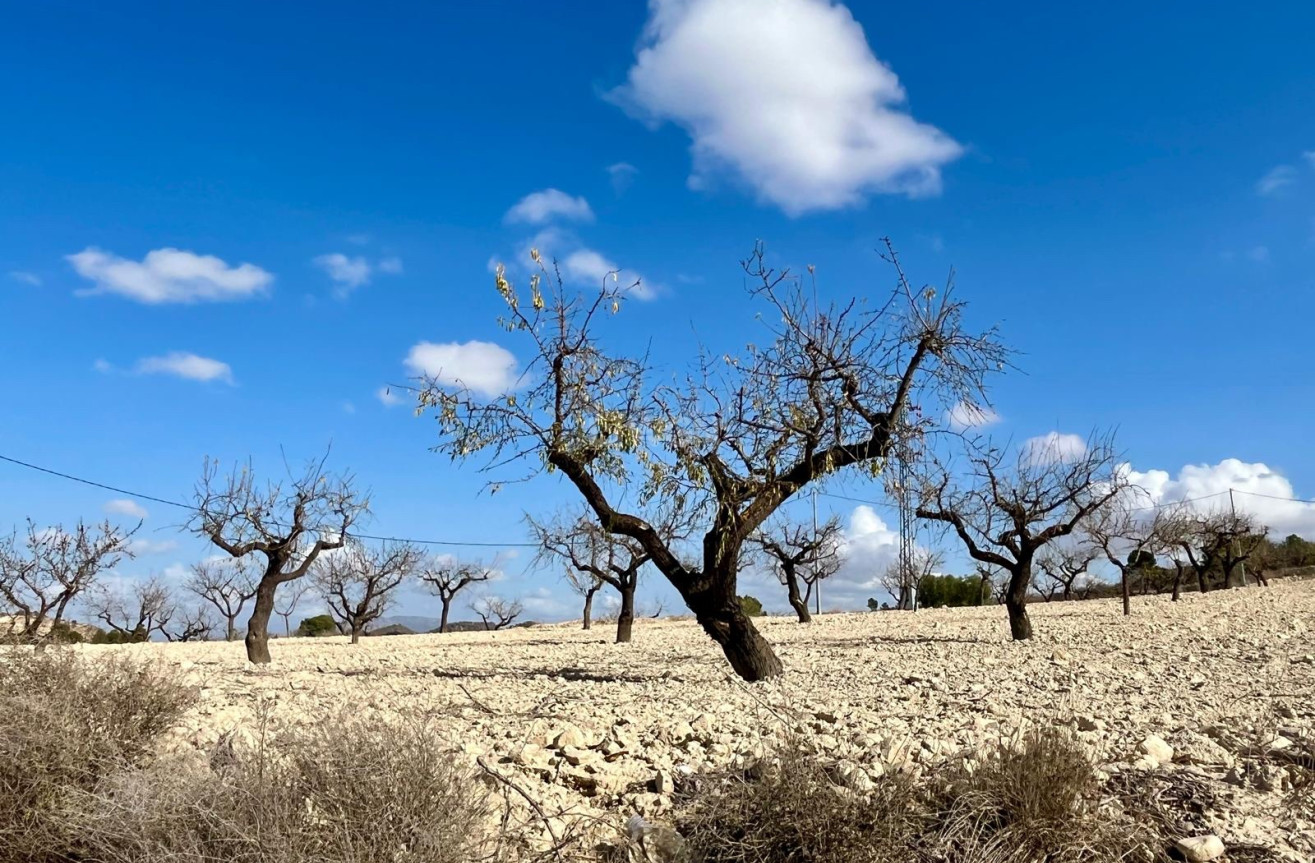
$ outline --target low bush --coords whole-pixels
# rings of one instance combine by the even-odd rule
[[[337,624],[330,614],[322,614],[311,617],[302,620],[294,634],[299,636],[310,637],[319,637],[332,636],[341,634]]]
[[[761,601],[754,597],[749,595],[738,596],[741,609],[745,615],[752,617],[762,616],[764,612]]]
[[[64,811],[72,794],[91,791],[116,772],[145,765],[158,737],[178,720],[193,701],[193,694],[154,668],[112,657],[95,662],[82,661],[68,650],[53,649],[37,652],[16,647],[6,653],[0,665],[0,863],[31,863],[68,859],[60,850],[70,839]]]
[[[790,750],[747,774],[721,776],[682,803],[675,821],[691,863],[923,863],[930,860],[964,863],[1109,863],[1128,860],[1166,860],[1164,839],[1147,823],[1128,811],[1097,811],[1101,796],[1094,768],[1078,744],[1062,732],[1046,728],[1029,733],[1017,747],[1002,747],[974,765],[954,767],[917,780],[898,773],[887,775],[862,794],[839,786],[830,771],[814,759]]]

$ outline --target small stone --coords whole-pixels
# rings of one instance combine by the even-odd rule
[[[1098,731],[1103,729],[1105,725],[1104,721],[1098,718],[1086,715],[1077,717],[1077,727],[1079,731],[1087,732]]]
[[[1174,750],[1169,744],[1157,735],[1152,734],[1146,737],[1139,745],[1139,751],[1158,765],[1171,762],[1173,758]]]
[[[552,747],[558,749],[565,749],[569,747],[583,748],[586,744],[585,737],[581,730],[576,726],[567,723],[553,738]]]
[[[563,756],[569,765],[578,766],[601,759],[599,753],[587,749],[583,749],[575,746],[565,746],[561,750]]]
[[[652,778],[648,781],[647,786],[649,791],[655,794],[663,795],[672,793],[674,786],[672,776],[667,772],[659,769]]]
[[[1222,856],[1226,850],[1223,842],[1218,836],[1211,834],[1180,839],[1175,843],[1176,847],[1189,863],[1207,863]]]

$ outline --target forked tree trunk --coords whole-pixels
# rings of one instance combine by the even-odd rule
[[[632,582],[621,589],[621,603],[617,622],[616,643],[627,643],[631,641],[634,616],[634,601],[636,584]]]
[[[441,612],[439,633],[447,633],[449,615],[451,604],[451,597],[441,598]]]
[[[1005,598],[1012,638],[1016,641],[1029,640],[1032,635],[1032,629],[1027,610],[1027,590],[1031,580],[1030,568],[1020,567],[1011,574],[1009,586]]]
[[[811,616],[806,599],[801,595],[797,577],[792,568],[785,571],[785,576],[788,595],[788,601],[797,614],[800,623],[807,623],[811,621]]]
[[[268,623],[273,612],[276,583],[262,583],[257,589],[252,614],[248,622],[245,644],[249,661],[258,664],[267,664],[272,662],[268,646]]]
[[[684,598],[705,632],[720,646],[733,669],[742,679],[752,682],[768,679],[782,673],[783,666],[771,647],[744,613],[734,592],[735,580],[731,578],[722,580],[721,584],[727,586],[710,595],[706,592],[686,594]]]

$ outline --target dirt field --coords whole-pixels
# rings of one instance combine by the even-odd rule
[[[1182,805],[1201,809],[1193,817],[1229,842],[1286,846],[1296,859],[1315,859],[1315,826],[1296,818],[1285,804],[1288,776],[1271,755],[1315,735],[1315,582],[1284,583],[1187,597],[1177,604],[1160,597],[1134,600],[1133,616],[1124,618],[1116,601],[1033,605],[1036,636],[1030,643],[1011,643],[1003,608],[825,615],[806,626],[785,618],[764,618],[760,625],[781,655],[788,672],[770,683],[745,685],[732,676],[721,655],[693,622],[640,620],[631,645],[613,645],[606,624],[585,632],[567,624],[500,632],[377,638],[351,647],[345,638],[276,640],[272,667],[248,666],[239,642],[80,648],[87,651],[124,650],[174,663],[203,693],[178,742],[208,752],[223,732],[253,735],[259,711],[274,734],[291,725],[330,721],[343,710],[359,716],[430,716],[456,749],[514,777],[548,806],[576,805],[627,815],[636,811],[661,817],[674,778],[752,758],[784,737],[819,751],[856,787],[887,770],[915,770],[1009,738],[1030,721],[1071,725],[1107,772],[1137,771],[1146,783],[1173,770],[1197,773],[1214,797]]]

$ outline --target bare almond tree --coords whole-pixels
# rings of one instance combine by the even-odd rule
[[[1012,459],[990,444],[969,443],[967,476],[955,483],[945,469],[933,463],[923,485],[917,516],[949,525],[973,559],[1009,573],[1004,599],[1014,640],[1030,639],[1033,630],[1025,607],[1037,556],[1046,545],[1074,533],[1131,486],[1126,471],[1118,470],[1119,458],[1111,437],[1092,436],[1080,450],[1044,444],[1026,446]]]
[[[750,541],[769,562],[774,573],[787,591],[787,597],[801,624],[811,622],[809,602],[818,583],[836,573],[842,564],[840,549],[842,530],[838,518],[833,518],[816,528],[810,523],[782,520],[772,523],[752,536]]]
[[[422,555],[416,547],[405,543],[385,544],[374,549],[353,540],[342,550],[321,555],[310,569],[313,581],[325,599],[331,613],[351,638],[351,643],[356,644],[369,625],[383,616],[392,601],[394,592],[414,573]]]
[[[477,598],[470,604],[470,608],[482,621],[486,630],[494,631],[503,629],[511,625],[523,612],[523,604],[517,600],[509,600],[501,597],[490,595],[485,595]]]
[[[1153,564],[1155,556],[1168,550],[1169,545],[1166,538],[1171,533],[1166,512],[1149,506],[1149,496],[1137,489],[1131,489],[1128,494],[1114,501],[1091,519],[1084,530],[1092,542],[1105,558],[1119,573],[1124,616],[1131,613],[1130,575],[1137,570],[1145,568],[1147,559]]]
[[[464,589],[470,585],[488,581],[495,572],[479,563],[458,560],[454,558],[444,556],[430,558],[421,562],[417,567],[417,575],[431,593],[439,598],[441,605],[439,633],[447,632],[450,610],[455,597]]]
[[[195,493],[195,512],[187,526],[236,559],[259,554],[259,562],[254,605],[248,622],[245,644],[249,662],[270,663],[268,627],[279,585],[302,578],[323,551],[343,547],[350,529],[369,512],[368,496],[355,489],[353,476],[327,474],[322,459],[309,462],[299,475],[290,474],[285,482],[273,482],[259,488],[249,466],[236,469],[225,479],[218,476],[216,463],[208,460]]]
[[[92,588],[101,574],[114,568],[120,561],[134,557],[129,542],[140,525],[127,530],[112,525],[107,521],[98,526],[89,526],[80,521],[69,531],[57,526],[40,530],[30,519],[21,540],[17,531],[0,538],[0,597],[13,611],[21,627],[16,633],[25,640],[43,645],[51,632],[58,628],[71,604]]]
[[[166,620],[158,629],[167,641],[185,642],[209,639],[216,626],[210,609],[200,602],[193,605],[177,610],[170,620]]]
[[[607,585],[617,592],[620,602],[617,618],[616,643],[625,643],[632,639],[636,593],[640,571],[651,559],[642,543],[631,537],[606,532],[586,513],[542,525],[531,518],[526,518],[540,550],[539,560],[555,559],[566,564],[568,581],[586,598],[585,612],[587,629],[595,585]],[[675,530],[668,521],[655,519],[651,522],[664,537],[673,537]]]
[[[1070,543],[1065,545],[1053,544],[1036,557],[1036,563],[1044,582],[1034,578],[1035,587],[1048,602],[1057,596],[1064,601],[1074,600],[1074,588],[1079,578],[1089,575],[1090,566],[1101,556],[1101,550],[1088,545]]]
[[[252,570],[253,560],[249,557],[224,560],[208,560],[194,565],[183,587],[214,607],[225,622],[225,641],[235,641],[238,633],[237,621],[246,603],[256,595],[256,585]]]
[[[983,376],[1003,366],[1006,355],[991,333],[971,334],[961,324],[961,304],[930,289],[913,289],[888,250],[894,272],[891,296],[870,305],[859,299],[821,306],[815,285],[769,266],[761,246],[743,263],[766,329],[764,345],[750,345],[737,354],[706,351],[685,383],[671,384],[666,375],[653,375],[643,354],[612,353],[595,331],[626,299],[628,289],[608,278],[595,295],[568,293],[557,270],[532,250],[533,272],[526,292],[517,291],[499,266],[494,281],[508,311],[500,322],[524,342],[527,365],[517,387],[492,397],[444,379],[426,379],[419,394],[419,408],[436,413],[441,435],[437,450],[460,460],[482,453],[491,469],[512,462],[528,467],[522,477],[557,471],[577,489],[604,530],[638,541],[742,679],[761,680],[781,673],[781,661],[744,612],[737,598],[737,575],[745,544],[785,502],[807,486],[849,469],[879,473],[895,438],[942,415],[935,402],[983,401]],[[697,518],[702,532],[698,560],[687,562],[642,512],[655,499]]]
[[[889,562],[879,578],[879,582],[895,601],[894,609],[915,611],[921,606],[921,589],[926,579],[936,573],[944,565],[944,555],[940,552],[932,549],[917,547],[912,550],[906,561],[902,562],[897,558]]]
[[[157,574],[147,579],[134,581],[131,588],[102,586],[90,592],[86,603],[93,616],[127,641],[136,642],[148,641],[155,632],[163,633],[176,611],[171,591]]]

